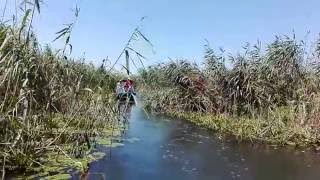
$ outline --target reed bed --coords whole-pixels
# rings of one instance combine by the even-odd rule
[[[82,167],[87,167],[76,159],[85,156],[94,144],[94,138],[112,128],[119,118],[116,103],[113,99],[112,93],[119,75],[110,71],[106,71],[103,65],[99,68],[84,63],[84,59],[75,60],[68,57],[67,48],[71,51],[70,37],[73,26],[72,24],[57,33],[58,38],[65,38],[65,47],[56,51],[48,46],[40,46],[32,29],[32,21],[36,13],[40,13],[40,0],[29,1],[23,0],[21,6],[22,18],[0,23],[0,141],[0,163],[3,180],[7,172],[18,171],[22,172],[33,171],[35,167],[44,167],[48,159],[44,158],[49,154],[54,153],[61,154]],[[79,13],[77,9],[76,18]]]
[[[203,63],[199,65],[185,60],[180,60],[159,64],[140,71],[139,77],[140,81],[140,88],[146,109],[154,112],[178,116],[214,130],[235,135],[239,140],[257,140],[277,144],[292,144],[304,146],[309,145],[319,145],[319,109],[320,105],[319,72],[320,63],[319,58],[319,41],[313,45],[312,53],[306,51],[307,45],[294,37],[283,36],[277,38],[262,50],[260,42],[254,45],[246,44],[238,55],[226,55],[223,50],[216,52],[209,45],[205,45],[205,53]]]

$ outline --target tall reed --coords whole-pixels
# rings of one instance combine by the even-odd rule
[[[226,115],[232,119],[242,118],[259,119],[263,119],[264,121],[275,120],[283,122],[287,127],[296,125],[309,132],[314,132],[314,137],[318,137],[319,125],[318,111],[320,106],[319,101],[320,96],[319,85],[319,47],[317,42],[314,52],[307,54],[305,50],[306,45],[303,41],[299,41],[293,37],[283,36],[285,37],[278,37],[271,43],[267,45],[265,50],[261,50],[261,43],[251,46],[248,43],[244,48],[241,54],[226,56],[224,51],[217,53],[208,45],[205,46],[204,66],[200,68],[197,64],[193,64],[185,60],[179,60],[152,66],[145,70],[141,70],[139,77],[143,86],[142,90],[145,106],[151,110],[157,111],[163,113],[181,113],[198,112],[210,114],[213,116]],[[280,111],[287,114],[286,118],[278,118],[272,117]],[[312,143],[318,142],[317,138],[313,138]]]
[[[59,38],[66,38],[66,45],[62,51],[56,51],[48,46],[41,48],[32,29],[32,22],[35,15],[40,12],[40,0],[28,1],[21,1],[23,17],[12,21],[13,25],[4,22],[0,24],[0,140],[0,163],[4,179],[6,170],[31,170],[36,166],[41,166],[45,163],[42,157],[49,152],[58,152],[74,158],[73,149],[83,146],[91,146],[90,138],[96,136],[104,131],[104,128],[111,126],[118,119],[117,106],[111,95],[118,78],[116,73],[106,71],[105,67],[97,68],[92,65],[85,64],[83,60],[75,60],[67,57],[66,47],[72,47],[69,42],[71,30],[65,33],[60,30]],[[77,141],[77,147],[68,148]]]

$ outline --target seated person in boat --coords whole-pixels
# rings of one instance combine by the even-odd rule
[[[119,98],[119,96],[127,95],[127,93],[130,93],[135,94],[133,85],[133,81],[132,80],[128,78],[127,80],[122,80],[118,82],[117,81],[116,90],[116,94]]]

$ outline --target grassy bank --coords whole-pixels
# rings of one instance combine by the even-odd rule
[[[223,135],[230,135],[236,138],[241,141],[257,142],[262,143],[266,143],[278,145],[287,145],[304,147],[308,145],[319,145],[319,133],[318,131],[300,124],[293,122],[288,122],[285,114],[281,117],[277,117],[276,119],[255,119],[242,117],[240,118],[234,118],[223,115],[214,115],[199,113],[187,113],[184,112],[180,113],[169,113],[168,115],[172,117],[184,119],[197,125],[208,129]]]
[[[173,95],[172,91],[166,90],[164,91],[150,92],[150,90],[143,95],[145,108],[156,114],[162,114],[171,117],[185,120],[224,136],[226,135],[234,137],[240,141],[247,141],[253,143],[264,143],[276,145],[286,145],[303,147],[312,146],[318,147],[320,144],[320,132],[315,122],[303,123],[293,107],[280,107],[268,113],[259,116],[245,115],[239,116],[222,113],[214,114],[214,113],[191,111],[180,111],[174,110],[182,104],[169,102],[169,96]]]
[[[218,132],[233,135],[241,140],[257,141],[282,145],[286,144],[304,146],[319,144],[320,117],[319,113],[320,107],[319,48],[319,43],[313,44],[313,52],[305,52],[306,45],[303,41],[287,37],[278,37],[264,49],[258,44],[252,46],[247,44],[239,55],[225,55],[223,51],[219,54],[206,44],[204,59],[200,65],[184,60],[179,60],[152,66],[145,70],[140,71],[139,78],[143,101],[146,109],[153,112],[176,116],[190,121]]]

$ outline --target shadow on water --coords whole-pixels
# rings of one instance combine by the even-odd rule
[[[309,151],[302,151],[285,148],[278,148],[270,146],[254,145],[247,143],[240,143],[231,140],[227,141],[223,141],[214,134],[181,120],[172,120],[161,117],[148,117],[139,107],[131,107],[125,111],[127,119],[129,119],[130,125],[122,139],[125,145],[112,150],[112,156],[106,156],[102,159],[91,164],[88,175],[88,179],[134,180],[153,179],[181,179],[185,180],[198,179],[221,179],[271,180],[298,180],[302,179],[309,180],[316,180],[320,178],[320,158],[316,153]],[[103,147],[100,151],[106,151]]]

